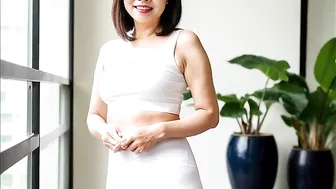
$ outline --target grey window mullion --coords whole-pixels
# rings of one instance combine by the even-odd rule
[[[32,63],[33,68],[26,66],[24,66],[13,63],[3,60],[1,60],[1,68],[0,70],[1,74],[1,78],[17,80],[33,82],[44,82],[57,83],[63,85],[69,85],[70,82],[69,79],[39,70],[38,69],[38,65],[35,65],[38,63]],[[35,41],[32,42],[33,46],[37,44]],[[38,56],[36,53],[32,54],[36,54],[31,57]],[[36,58],[31,58],[35,61],[37,61]],[[37,50],[33,51],[34,53]]]
[[[1,174],[9,168],[15,164],[35,150],[39,147],[39,135],[30,134],[25,138],[21,141],[14,145],[0,152],[0,173]]]
[[[32,0],[32,47],[31,45],[32,53],[32,68],[38,70],[39,70],[39,52],[40,30],[40,0]],[[40,82],[34,81],[32,84],[32,120],[32,132],[35,134],[40,134]],[[32,189],[39,189],[40,187],[40,147],[32,151]]]

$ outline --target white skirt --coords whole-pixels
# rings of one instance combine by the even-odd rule
[[[114,154],[111,150],[109,154],[108,170],[106,184],[106,189],[203,189],[195,159],[187,139],[170,139],[159,142],[151,151],[137,154],[130,151],[121,151]]]

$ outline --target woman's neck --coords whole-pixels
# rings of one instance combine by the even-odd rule
[[[145,39],[154,35],[155,35],[156,31],[157,33],[159,28],[158,23],[148,24],[143,24],[135,23],[135,39],[140,40]]]

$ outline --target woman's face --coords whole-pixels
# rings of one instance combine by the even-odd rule
[[[168,1],[166,0],[124,0],[124,5],[126,9],[126,10],[135,21],[135,22],[140,23],[149,23],[158,22],[161,16],[165,9],[165,7]]]

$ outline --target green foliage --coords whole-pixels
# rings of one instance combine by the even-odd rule
[[[217,93],[217,98],[225,103],[221,110],[221,116],[225,117],[236,118],[239,124],[242,134],[259,134],[262,126],[267,115],[271,107],[275,103],[279,103],[283,105],[287,111],[294,113],[302,112],[308,103],[308,101],[306,98],[306,89],[302,88],[295,83],[293,84],[283,81],[279,81],[281,82],[274,84],[271,88],[265,87],[264,89],[258,90],[252,93],[239,98],[232,94],[225,96]],[[299,84],[303,84],[301,78],[290,73],[286,73],[288,79],[293,80],[295,79],[292,78],[296,77],[301,80],[294,80]],[[254,129],[253,126],[253,118],[257,117],[257,122]],[[260,108],[262,103],[265,108],[265,112],[263,113]]]
[[[260,56],[244,54],[240,56],[236,57],[229,61],[229,63],[239,65],[247,69],[255,69],[260,71],[267,77],[264,88],[256,91],[250,94],[246,94],[239,98],[232,94],[225,96],[217,93],[217,99],[223,101],[224,105],[221,109],[221,116],[237,119],[242,134],[259,134],[264,123],[264,121],[271,107],[275,103],[280,103],[287,102],[294,106],[286,107],[291,111],[301,111],[306,105],[308,101],[302,100],[305,96],[305,91],[298,87],[297,85],[289,84],[288,81],[293,79],[294,75],[288,73],[289,65],[285,60],[276,60]],[[268,87],[269,80],[275,81],[275,83],[272,87]],[[264,106],[265,111],[260,110]],[[253,119],[257,119],[255,124]],[[303,83],[299,79],[298,82]]]
[[[183,95],[183,100],[188,100],[192,98],[192,95],[190,90],[187,90]]]
[[[321,87],[317,87],[317,89],[312,92],[308,91],[306,99],[308,100],[307,106],[301,111],[288,113],[291,115],[287,116],[282,115],[282,118],[285,124],[289,126],[294,128],[298,137],[299,141],[299,147],[306,149],[313,149],[317,150],[326,148],[328,140],[334,126],[336,126],[336,109],[335,100],[331,99],[325,91]]]
[[[333,38],[328,41],[324,45],[321,49],[317,57],[314,69],[314,73],[316,81],[320,84],[320,87],[325,91],[329,93],[327,94],[333,97],[333,99],[336,99],[336,38]]]
[[[321,49],[315,62],[314,73],[316,81],[320,84],[313,92],[309,90],[305,82],[294,80],[289,80],[288,83],[298,86],[306,91],[306,98],[308,102],[307,106],[301,111],[290,111],[285,107],[294,107],[293,105],[285,102],[284,107],[290,115],[290,116],[281,115],[285,124],[294,128],[299,140],[299,147],[306,149],[320,150],[328,148],[328,144],[333,141],[332,135],[332,131],[336,124],[336,75],[336,38],[333,38],[326,43]],[[293,74],[296,78],[300,78],[294,74]]]
[[[279,60],[273,60],[265,57],[253,55],[241,55],[229,61],[229,63],[236,64],[248,69],[257,69],[262,72],[269,78],[275,81],[282,80],[287,81],[288,79],[286,73],[286,69],[287,71],[290,67],[289,65],[286,61],[282,60],[278,61]]]

